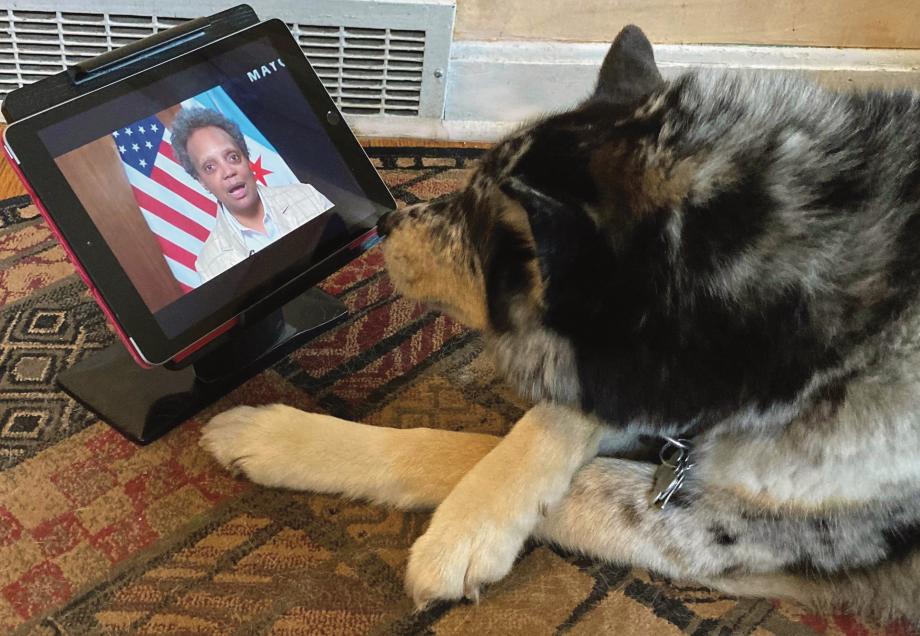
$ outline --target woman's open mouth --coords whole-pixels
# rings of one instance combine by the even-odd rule
[[[228,190],[228,194],[233,198],[237,200],[242,199],[246,194],[246,185],[243,183],[233,186]]]

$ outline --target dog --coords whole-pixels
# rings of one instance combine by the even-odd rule
[[[504,438],[431,429],[398,430],[374,427],[282,406],[240,407],[214,417],[204,429],[202,443],[218,461],[262,485],[354,496],[406,509],[435,509],[429,528],[411,548],[406,577],[407,590],[420,608],[435,600],[477,599],[482,587],[507,575],[528,536],[606,561],[637,566],[734,595],[782,598],[874,616],[920,618],[920,99],[912,92],[831,93],[801,78],[700,70],[664,81],[642,30],[630,25],[617,36],[604,61],[594,93],[575,109],[526,125],[487,152],[464,189],[443,199],[398,209],[379,223],[387,270],[400,293],[436,307],[480,332],[505,379],[534,404]],[[662,462],[637,461],[629,455],[650,441],[661,450]]]

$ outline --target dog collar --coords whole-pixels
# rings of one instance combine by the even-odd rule
[[[694,465],[692,458],[692,445],[688,439],[663,436],[665,442],[658,454],[661,462],[654,475],[652,494],[652,504],[662,510],[666,508],[671,499],[682,487],[687,475]]]

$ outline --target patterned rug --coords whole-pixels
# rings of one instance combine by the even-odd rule
[[[0,594],[0,633],[71,634],[600,634],[826,634],[906,636],[912,632],[901,622],[871,629],[849,616],[818,616],[786,603],[725,598],[695,587],[678,587],[650,574],[582,559],[544,546],[529,545],[508,578],[487,590],[480,604],[444,604],[416,614],[401,588],[408,547],[426,526],[427,515],[402,513],[337,498],[264,489],[226,475],[196,445],[201,425],[212,415],[235,404],[286,403],[383,426],[426,426],[502,434],[527,406],[497,379],[477,337],[450,320],[394,295],[376,248],[324,282],[322,287],[348,304],[350,318],[234,391],[220,402],[151,446],[136,447],[57,390],[57,372],[113,341],[104,320],[26,196],[0,203]],[[480,150],[434,148],[370,148],[368,152],[399,200],[410,203],[459,188]]]

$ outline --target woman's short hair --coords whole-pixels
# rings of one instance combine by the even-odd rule
[[[198,129],[208,127],[216,127],[225,131],[234,141],[248,160],[249,154],[243,134],[237,124],[219,112],[208,108],[194,107],[196,108],[182,108],[179,113],[174,119],[171,132],[171,143],[177,159],[184,169],[193,177],[198,179],[197,170],[187,152],[187,142],[192,133]]]

